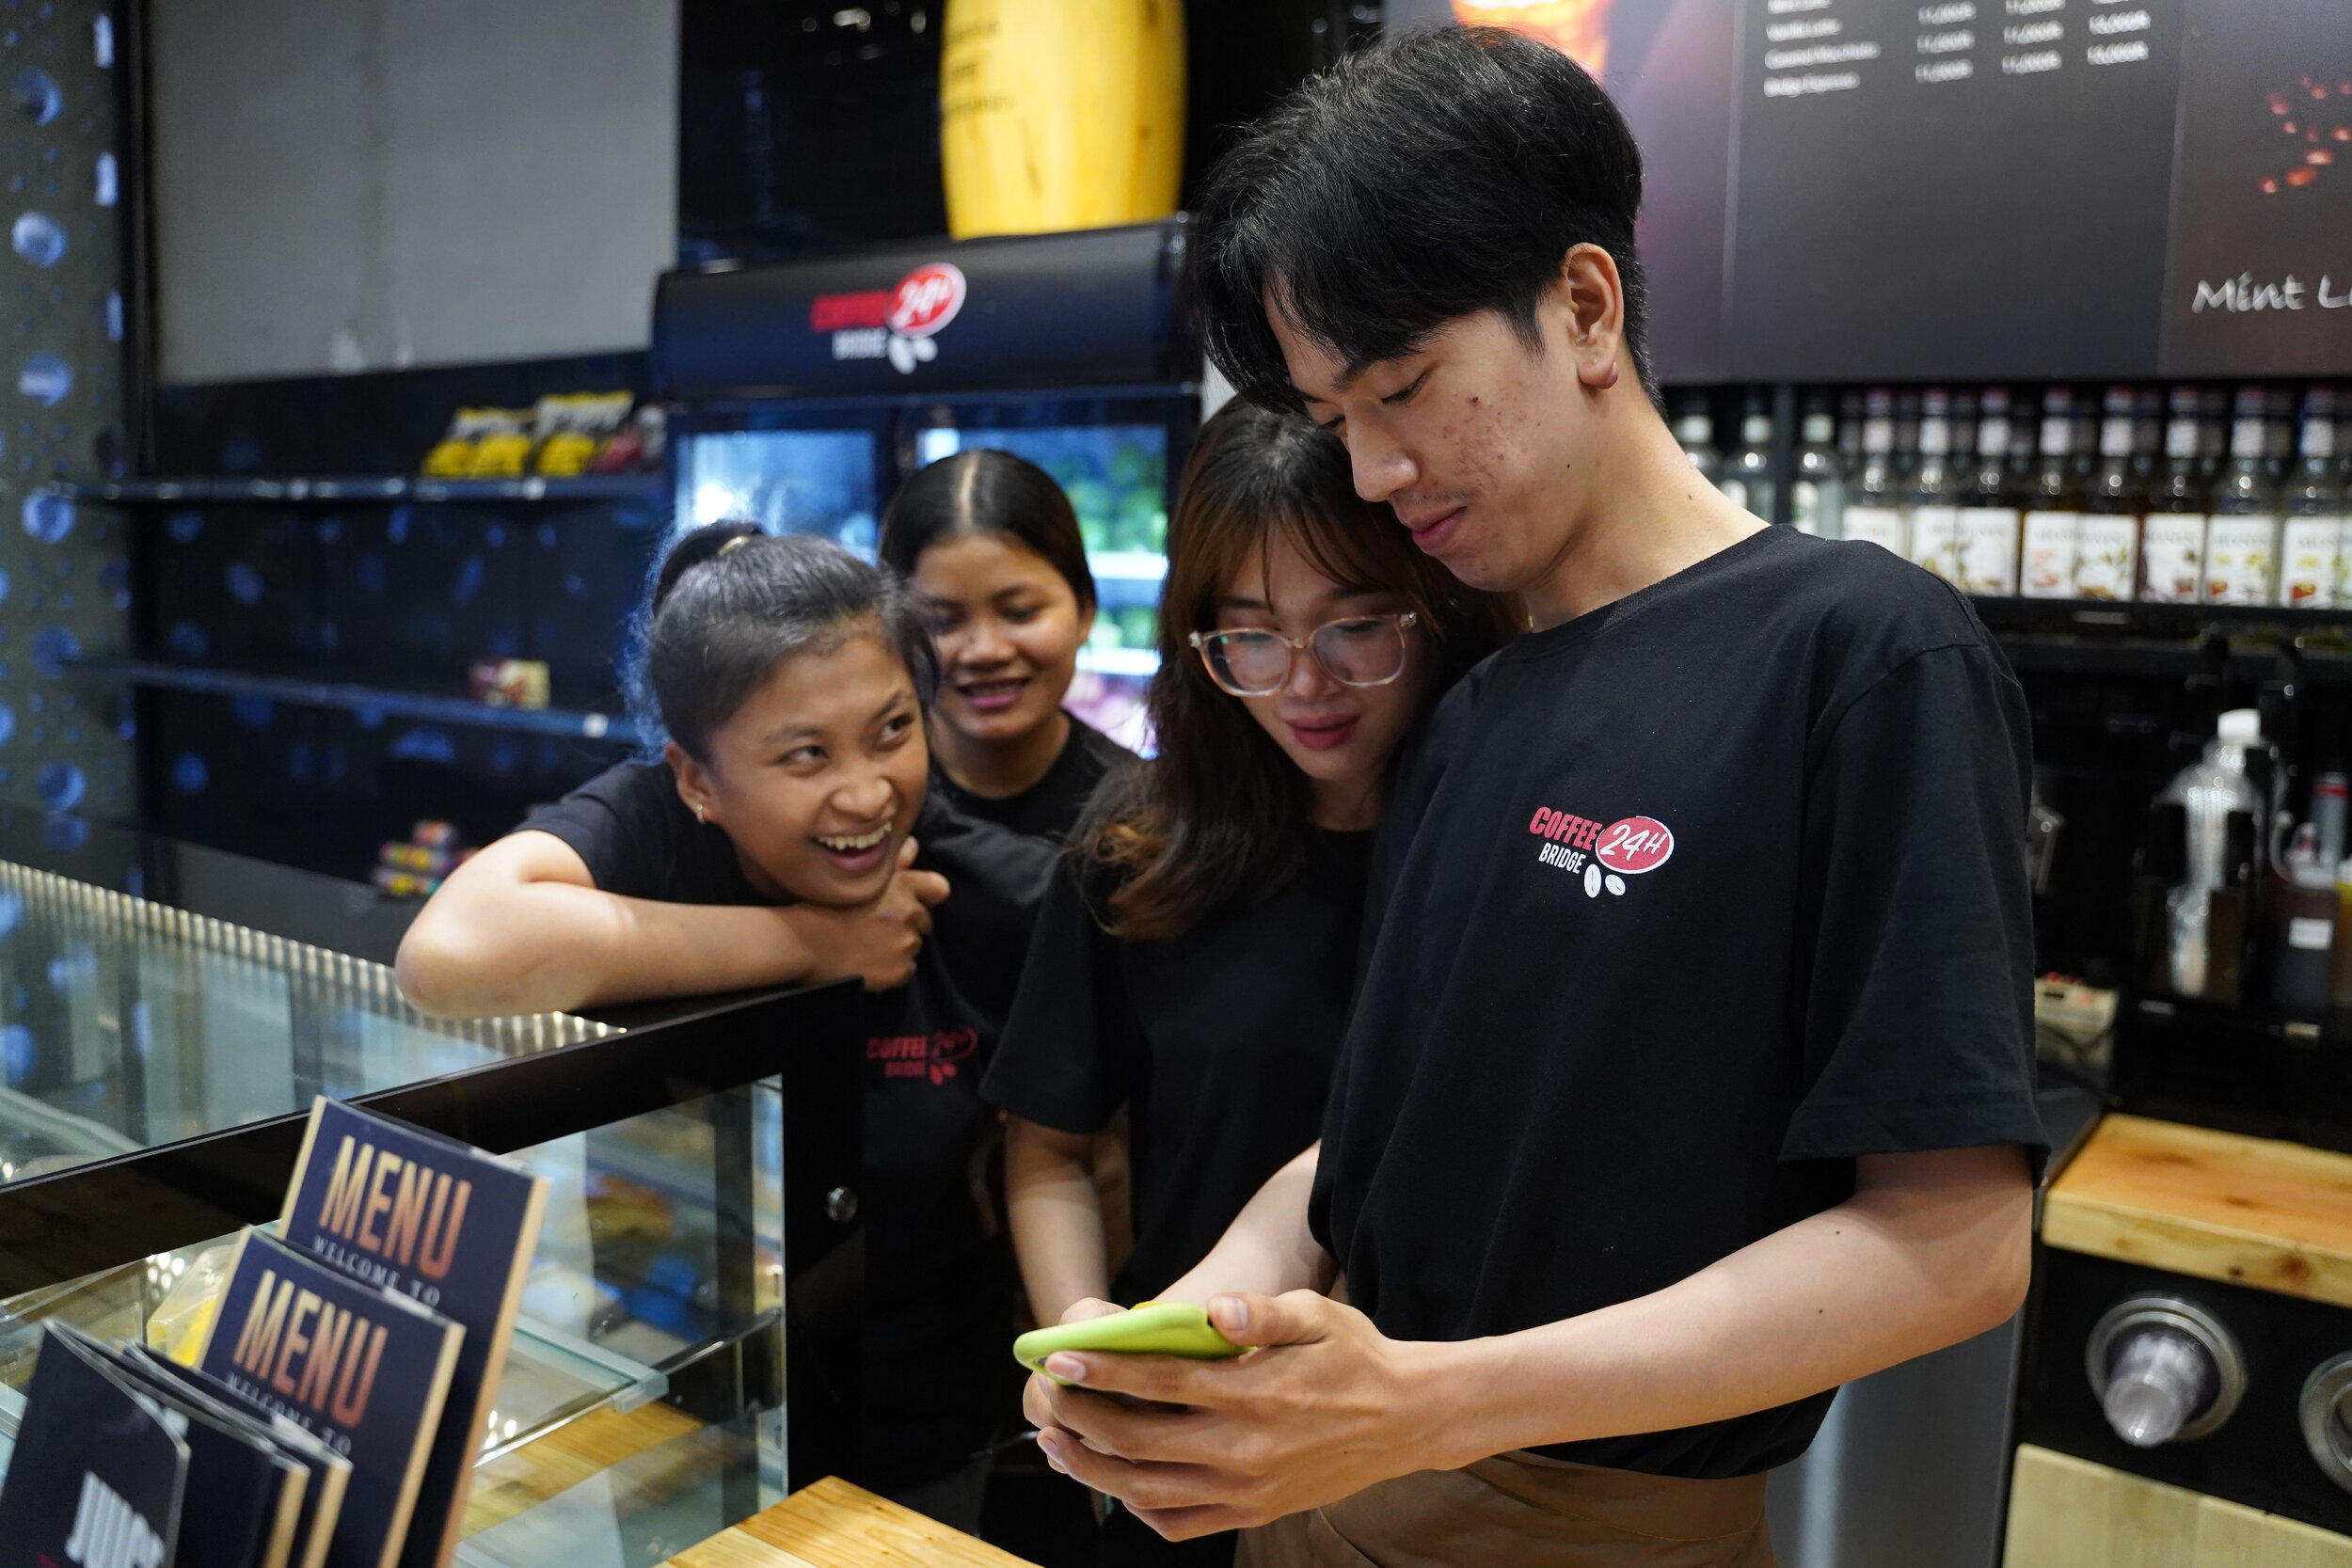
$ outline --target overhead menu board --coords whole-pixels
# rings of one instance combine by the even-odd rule
[[[1653,280],[1654,356],[1667,380],[2298,375],[2352,373],[2352,0],[1549,0],[1518,8],[1533,19],[1570,10],[1644,146],[1647,177],[1641,245]],[[1455,6],[1501,21],[1516,8]]]

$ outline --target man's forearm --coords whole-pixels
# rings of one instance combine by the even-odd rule
[[[1431,1421],[1427,1467],[1449,1468],[1512,1449],[1700,1424],[1789,1402],[1990,1329],[2016,1310],[2029,1268],[2030,1193],[2017,1150],[1956,1150],[1915,1160],[1967,1156],[1972,1180],[1928,1188],[1899,1184],[1863,1191],[1844,1204],[1786,1228],[1659,1292],[1559,1323],[1492,1338],[1422,1347],[1418,1377],[1442,1418]]]
[[[1202,1303],[1220,1292],[1251,1292],[1273,1295],[1295,1290],[1325,1291],[1334,1277],[1331,1259],[1313,1239],[1308,1221],[1308,1208],[1317,1168],[1319,1143],[1288,1163],[1264,1183],[1208,1255],[1189,1272],[1160,1292],[1164,1299]]]

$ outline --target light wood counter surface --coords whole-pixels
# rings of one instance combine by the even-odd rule
[[[1035,1568],[1032,1564],[834,1477],[803,1488],[779,1504],[677,1555],[664,1568]]]
[[[2107,1116],[2045,1195],[2041,1236],[2046,1244],[2195,1276],[2352,1307],[2352,1155],[2119,1114]]]

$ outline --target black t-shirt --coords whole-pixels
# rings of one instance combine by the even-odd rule
[[[982,1090],[991,1102],[1028,1121],[1073,1133],[1098,1132],[1123,1104],[1129,1106],[1136,1243],[1110,1287],[1121,1304],[1151,1297],[1196,1264],[1270,1175],[1315,1141],[1352,991],[1371,835],[1312,831],[1300,870],[1268,896],[1229,906],[1167,941],[1122,941],[1104,935],[1089,906],[1110,887],[1072,862],[1046,895],[1011,1018]]]
[[[864,1184],[861,1195],[866,1255],[866,1476],[892,1488],[933,1478],[961,1463],[988,1440],[998,1418],[1010,1324],[1004,1242],[977,1204],[973,1155],[995,1118],[978,1090],[1009,1007],[1032,922],[1054,866],[1051,847],[965,816],[932,796],[917,819],[918,864],[945,875],[951,885],[908,984],[865,999]],[[698,822],[678,797],[669,768],[628,763],[606,771],[522,825],[559,837],[580,855],[600,891],[666,903],[761,905],[723,830]]]
[[[933,759],[932,788],[967,816],[1004,827],[1021,834],[1059,842],[1067,837],[1101,780],[1116,766],[1136,760],[1136,755],[1073,716],[1070,718],[1070,731],[1056,760],[1037,784],[1015,795],[996,800],[977,795],[956,784]]]
[[[1527,1329],[1656,1291],[1851,1195],[1855,1155],[2042,1142],[2030,1087],[2030,911],[2023,855],[2030,736],[2021,690],[1964,598],[1883,549],[1770,528],[1664,581],[1499,652],[1447,696],[1382,828],[1371,883],[1376,933],[1333,1088],[1311,1219],[1361,1306],[1391,1337],[1451,1341]],[[1550,1454],[1586,1464],[1698,1478],[1753,1474],[1801,1453],[1830,1403],[1829,1394],[1707,1426],[1557,1446]]]

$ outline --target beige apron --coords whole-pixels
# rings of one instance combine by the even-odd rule
[[[1287,1516],[1241,1536],[1235,1568],[1774,1568],[1765,1514],[1765,1476],[1697,1481],[1581,1465],[1525,1452],[1509,1452],[1454,1471],[1422,1471],[1393,1480],[1321,1509]]]

